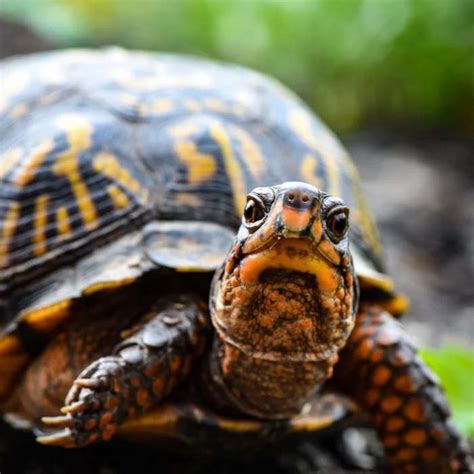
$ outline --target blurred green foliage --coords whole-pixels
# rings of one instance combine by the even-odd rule
[[[440,378],[451,405],[455,421],[460,430],[467,436],[474,437],[474,351],[454,346],[447,346],[441,349],[424,349],[420,351],[420,354],[425,361]]]
[[[25,21],[44,34],[59,46],[81,46],[117,44],[133,48],[191,53],[242,63],[276,76],[302,96],[337,131],[347,131],[364,125],[382,122],[400,123],[441,129],[448,126],[474,132],[474,0],[287,0],[283,1],[229,0],[1,0],[0,13]]]

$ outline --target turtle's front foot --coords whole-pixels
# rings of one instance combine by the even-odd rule
[[[113,436],[119,424],[123,422],[128,414],[126,398],[129,398],[124,359],[112,356],[99,359],[84,370],[75,381],[66,398],[65,405],[61,410],[64,414],[63,416],[45,417],[41,421],[48,427],[54,428],[58,431],[36,438],[41,444],[65,447],[82,447],[100,440],[107,441]]]
[[[207,320],[202,313],[197,300],[193,297],[180,297],[176,296],[157,301],[152,311],[140,321],[139,329],[117,346],[114,355],[98,359],[84,370],[74,382],[65,400],[65,405],[62,409],[63,416],[43,418],[44,426],[58,430],[37,438],[40,443],[49,445],[65,447],[82,447],[97,441],[107,441],[113,436],[119,426],[128,418],[134,417],[158,402],[189,374],[194,360],[201,354],[204,347],[207,328]]]

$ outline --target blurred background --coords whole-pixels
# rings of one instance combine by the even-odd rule
[[[474,436],[474,379],[474,176],[474,2],[470,0],[290,0],[283,1],[230,0],[0,0],[0,57],[66,47],[93,47],[115,45],[136,49],[186,53],[243,64],[276,77],[300,95],[339,136],[349,149],[359,168],[364,188],[379,225],[385,247],[389,270],[413,304],[404,321],[413,339],[425,348],[422,354],[444,380],[459,425],[465,433]]]

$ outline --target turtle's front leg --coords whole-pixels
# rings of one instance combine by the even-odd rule
[[[188,296],[162,298],[154,305],[153,309],[140,320],[137,325],[126,332],[125,338],[115,349],[112,355],[98,359],[83,370],[74,382],[65,400],[65,405],[62,409],[64,416],[42,418],[45,425],[56,428],[56,432],[36,438],[40,443],[65,447],[81,447],[100,440],[110,440],[119,425],[129,418],[141,413],[158,402],[188,375],[194,361],[202,353],[205,343],[208,324],[208,320],[196,299]]]
[[[363,308],[358,315],[356,325],[336,367],[334,373],[335,378],[345,390],[355,397],[362,407],[369,413],[385,449],[388,469],[392,473],[459,473],[472,472],[471,462],[460,437],[450,418],[449,406],[437,379],[418,356],[414,347],[408,340],[399,323],[390,315],[379,308],[371,306]]]

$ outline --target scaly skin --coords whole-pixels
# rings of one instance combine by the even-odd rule
[[[38,437],[38,441],[44,444],[66,447],[81,447],[100,440],[109,440],[114,434],[118,426],[127,419],[139,415],[166,396],[177,384],[189,375],[193,362],[203,351],[207,326],[207,319],[193,298],[172,296],[158,301],[149,313],[138,322],[135,329],[129,330],[130,335],[118,345],[112,355],[100,358],[84,369],[75,380],[65,400],[65,406],[61,409],[65,416],[43,417],[43,424],[56,429],[54,433]]]
[[[335,378],[345,391],[350,393],[370,415],[373,423],[385,448],[388,469],[390,473],[426,473],[441,474],[466,473],[473,472],[472,460],[470,459],[459,435],[451,420],[449,406],[437,379],[420,358],[399,324],[390,314],[375,306],[365,306],[358,314],[354,330],[346,346],[340,355],[340,360],[335,369]]]

